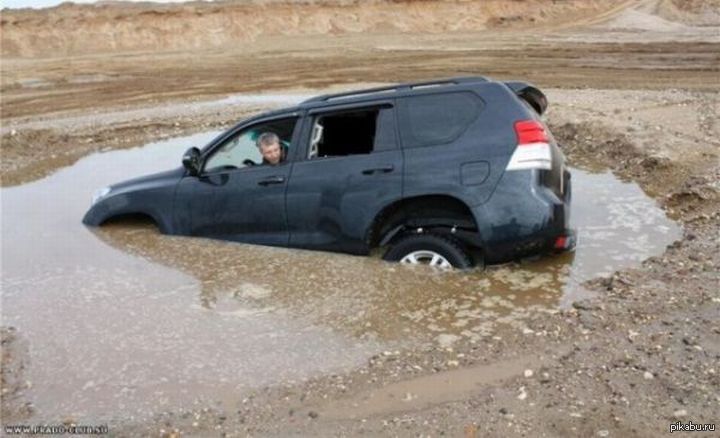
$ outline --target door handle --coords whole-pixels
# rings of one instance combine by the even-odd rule
[[[258,185],[265,186],[277,184],[282,184],[286,181],[284,176],[275,175],[277,176],[271,176],[258,181]]]
[[[378,173],[389,173],[393,171],[395,166],[391,165],[386,165],[376,168],[366,169],[362,171],[362,174],[366,175],[370,175]]]

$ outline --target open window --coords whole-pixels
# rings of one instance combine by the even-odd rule
[[[386,116],[390,116],[389,109],[376,107],[367,109],[342,111],[315,115],[308,154],[308,159],[345,156],[371,153],[377,150],[380,146],[383,131],[381,127]]]
[[[243,129],[229,138],[220,146],[214,150],[204,163],[204,173],[210,173],[238,169],[246,167],[264,164],[262,155],[256,142],[260,136],[267,133],[275,134],[278,138],[282,152],[281,164],[286,160],[291,144],[293,134],[297,120],[295,117],[263,122]]]

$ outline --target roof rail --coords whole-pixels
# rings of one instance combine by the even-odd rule
[[[304,101],[300,104],[305,104],[319,102],[326,102],[331,100],[363,96],[381,93],[408,91],[415,89],[426,88],[449,85],[454,85],[477,82],[486,82],[487,78],[480,76],[471,76],[467,77],[459,77],[427,81],[397,84],[389,86],[358,90],[334,94],[330,94],[317,96]]]

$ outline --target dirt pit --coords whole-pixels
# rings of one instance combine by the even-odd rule
[[[122,6],[89,6],[3,15],[0,91],[2,95],[0,183],[3,187],[2,312],[2,337],[2,418],[4,425],[48,418],[97,424],[107,419],[112,436],[659,436],[674,422],[717,423],[720,345],[720,205],[718,0],[638,0],[614,2],[548,2],[478,2],[513,6],[464,21],[434,11],[450,8],[467,17],[467,2],[404,2],[398,5],[418,27],[380,26],[366,31],[336,14],[331,31],[310,35],[265,35],[247,40],[230,36],[230,47],[201,39],[218,36],[207,24],[219,17],[223,28],[234,5],[138,5],[130,15]],[[593,210],[583,231],[580,210],[585,190],[579,170],[575,170],[575,219],[581,228],[581,244],[573,259],[553,258],[461,276],[414,272],[373,259],[273,249],[160,235],[145,224],[116,224],[93,233],[79,224],[94,188],[132,176],[124,158],[109,167],[105,158],[129,155],[88,155],[225,127],[282,102],[217,101],[234,93],[319,93],[368,85],[468,75],[534,82],[549,96],[548,124],[575,167],[610,169],[618,176],[637,182],[671,217],[683,223],[683,238],[662,249],[675,232],[647,232],[663,222],[644,222],[644,215],[659,213]],[[581,257],[594,237],[615,240],[607,263]],[[131,164],[139,174],[178,165],[180,150],[140,168],[149,148]],[[567,304],[577,295],[582,263],[592,276],[625,265],[609,276],[582,283],[595,297]],[[629,236],[633,246],[652,244],[651,257],[623,252],[621,245]],[[533,289],[508,291],[510,277],[529,282],[551,277]],[[174,22],[191,27],[180,32],[171,26],[149,39],[141,30]],[[77,171],[81,166],[97,167],[107,178],[88,178]],[[642,215],[637,234],[627,216]],[[547,25],[518,19],[539,14]],[[595,10],[566,14],[575,5]],[[257,15],[277,16],[265,5]],[[317,263],[327,263],[329,269],[318,275]],[[622,229],[607,225],[622,217]],[[317,17],[330,17],[320,4]],[[129,51],[138,42],[142,52]]]
[[[37,182],[2,189],[4,234],[3,305],[4,323],[15,327],[31,347],[24,376],[31,383],[24,394],[33,404],[33,418],[45,421],[134,419],[141,422],[160,412],[213,404],[232,406],[250,389],[281,383],[296,383],[315,376],[351,370],[384,351],[427,346],[449,348],[458,340],[481,342],[492,335],[498,323],[523,328],[523,318],[532,312],[551,312],[588,296],[581,283],[638,264],[647,257],[659,254],[681,234],[679,226],[667,219],[663,211],[634,184],[620,181],[610,173],[593,173],[573,168],[573,221],[580,238],[576,252],[482,270],[448,273],[387,263],[378,258],[263,247],[204,239],[160,235],[151,223],[119,221],[93,230],[80,224],[95,188],[178,165],[185,148],[203,145],[218,133],[210,132],[131,149],[94,154]]]

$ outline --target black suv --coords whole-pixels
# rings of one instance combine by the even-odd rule
[[[315,97],[292,108],[266,113],[244,121],[214,139],[202,149],[190,148],[183,158],[183,167],[114,185],[97,191],[83,222],[94,227],[112,218],[128,215],[148,215],[163,233],[210,237],[256,244],[368,254],[373,248],[387,247],[384,259],[444,267],[467,268],[479,263],[495,263],[544,252],[568,250],[574,247],[574,234],[569,228],[570,176],[559,148],[540,118],[548,102],[540,90],[524,82],[500,82],[478,76],[400,85]],[[282,147],[282,159],[276,166],[262,160],[259,139],[269,133]]]

